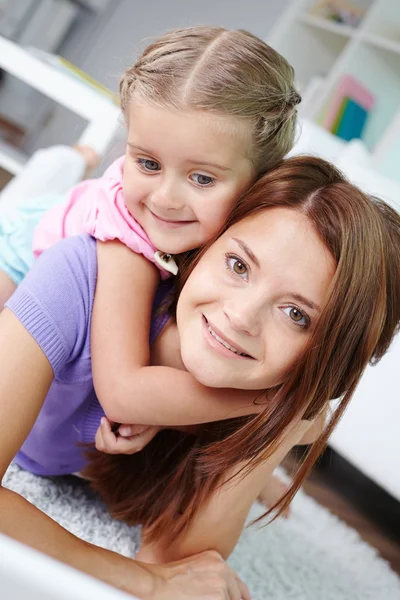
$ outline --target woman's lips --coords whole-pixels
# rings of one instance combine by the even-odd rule
[[[202,318],[203,324],[203,333],[208,344],[221,355],[230,359],[234,358],[244,360],[255,359],[246,353],[244,349],[227,338],[207,320],[207,319],[203,314]]]

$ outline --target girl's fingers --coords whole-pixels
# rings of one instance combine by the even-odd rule
[[[119,453],[117,443],[118,439],[112,430],[112,426],[110,421],[106,417],[102,417],[100,428],[104,447],[102,451],[107,453],[114,454]]]
[[[133,434],[132,430],[132,426],[128,425],[121,425],[118,430],[119,435],[126,438],[131,437]]]
[[[101,425],[100,425],[103,431],[108,433],[111,432],[112,434],[113,430],[113,424],[108,418],[104,416],[101,420]]]
[[[116,445],[119,453],[129,454],[133,454],[142,450],[153,438],[158,432],[160,428],[153,426],[139,426],[143,431],[140,433],[127,438],[122,437],[118,437],[116,441]]]
[[[149,426],[145,425],[130,425],[124,424],[119,427],[118,432],[120,436],[125,437],[130,437],[141,434],[148,429]]]
[[[95,446],[98,451],[103,452],[104,452],[105,447],[103,439],[101,426],[100,425],[96,433],[95,440]]]
[[[139,425],[123,425],[119,427],[118,436],[114,433],[112,424],[105,416],[101,420],[100,426],[96,434],[95,443],[97,450],[111,454],[133,454],[142,450],[153,438],[160,429],[160,427]],[[119,434],[122,428],[127,428],[135,433],[127,438]]]

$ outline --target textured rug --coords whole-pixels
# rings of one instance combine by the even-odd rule
[[[265,528],[256,525],[246,529],[229,561],[249,586],[253,600],[400,600],[400,579],[374,549],[361,540],[358,534],[300,491],[292,505],[292,515],[287,519],[280,519]],[[132,557],[139,545],[140,531],[112,519],[99,499],[79,480],[73,477],[52,479],[36,477],[12,465],[7,472],[5,485],[21,494],[73,533],[88,541]],[[260,513],[260,507],[255,505],[252,510],[252,519]]]

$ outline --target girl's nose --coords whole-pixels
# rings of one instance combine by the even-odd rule
[[[176,210],[181,208],[181,204],[176,184],[170,181],[164,181],[155,183],[155,187],[151,194],[151,201],[155,208],[162,210],[170,210],[168,209]]]

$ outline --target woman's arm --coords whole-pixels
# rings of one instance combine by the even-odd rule
[[[270,458],[252,470],[245,477],[229,478],[243,466],[236,467],[233,472],[226,473],[226,484],[219,487],[214,493],[208,502],[198,512],[187,530],[175,540],[170,540],[167,531],[165,538],[151,544],[146,544],[146,531],[142,533],[143,545],[138,554],[137,558],[146,562],[162,562],[166,560],[177,560],[194,553],[212,549],[216,550],[226,559],[233,550],[243,529],[250,507],[257,498],[267,479],[293,446],[297,444],[310,424],[302,420],[287,435],[284,441]]]
[[[42,552],[120,589],[145,599],[166,600],[185,600],[191,598],[200,600],[210,594],[210,598],[219,598],[222,591],[231,599],[242,597],[249,599],[245,586],[236,580],[234,574],[216,554],[204,554],[173,565],[153,566],[143,564],[87,543],[68,532],[17,493],[0,486],[0,531],[5,534]],[[2,479],[9,464],[33,426],[53,379],[52,369],[43,351],[10,310],[6,309],[0,315],[0,363],[2,367],[2,375],[0,379],[0,478]]]
[[[149,339],[151,309],[156,288],[158,284],[158,275],[154,266],[142,256],[134,253],[119,242],[97,243],[98,262],[98,277],[92,319],[91,343],[93,378],[97,396],[108,418],[113,422],[149,425],[189,425],[225,419],[257,412],[258,407],[253,404],[258,392],[225,389],[212,389],[199,384],[189,372],[161,366],[148,366],[150,358]]]

